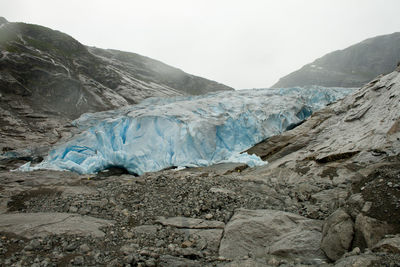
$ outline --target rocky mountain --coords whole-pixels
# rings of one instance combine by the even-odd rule
[[[276,88],[283,87],[317,85],[329,87],[359,87],[363,85],[381,74],[386,74],[392,71],[400,61],[400,33],[397,32],[392,34],[379,36],[365,40],[348,48],[330,53],[304,66],[300,69],[281,78],[277,83],[272,86]]]
[[[344,99],[314,114],[308,120],[298,127],[281,135],[269,139],[251,148],[248,152],[257,154],[269,162],[267,166],[248,172],[256,179],[275,187],[279,184],[285,188],[292,188],[281,193],[289,196],[288,203],[292,212],[301,214],[308,218],[324,220],[319,247],[329,259],[336,262],[336,266],[390,266],[390,257],[396,257],[399,262],[400,220],[400,115],[400,66],[397,70],[385,76],[380,76]]]
[[[62,126],[71,119],[79,117],[82,113],[108,110],[131,104],[137,103],[146,98],[156,96],[196,95],[218,90],[234,90],[229,87],[203,78],[192,75],[158,61],[133,53],[89,47],[85,46],[66,34],[41,26],[22,23],[11,23],[0,17],[0,129],[1,133],[0,140],[10,148],[25,146],[19,141],[11,141],[17,137],[23,137],[26,143],[38,143],[41,139],[58,140],[61,136]]]
[[[136,177],[117,167],[94,174],[81,175],[69,171],[38,170],[29,172],[11,171],[29,161],[40,161],[45,153],[41,149],[70,138],[76,129],[70,125],[62,123],[62,113],[67,123],[74,115],[60,108],[60,113],[50,113],[52,105],[43,100],[43,108],[34,100],[37,93],[23,77],[30,77],[31,71],[42,79],[50,97],[52,92],[43,73],[57,77],[52,69],[60,71],[59,76],[64,79],[74,67],[84,69],[86,56],[114,62],[121,52],[98,50],[75,44],[73,51],[83,51],[82,58],[71,62],[42,57],[38,54],[2,50],[2,61],[12,56],[11,67],[23,60],[27,63],[18,66],[19,80],[1,68],[2,79],[11,87],[2,87],[1,95],[0,144],[3,150],[0,159],[0,266],[219,266],[223,267],[252,266],[266,267],[271,266],[397,266],[400,261],[400,112],[400,67],[385,76],[381,75],[339,101],[313,113],[304,123],[298,123],[282,134],[270,137],[245,152],[257,155],[269,163],[252,168],[242,163],[226,163],[203,167],[148,172]],[[105,143],[102,149],[89,149],[92,154],[102,153],[108,144],[99,131],[94,131],[99,142]],[[78,153],[90,148],[87,143],[70,146]],[[245,116],[246,126],[251,127],[257,120]],[[233,124],[226,133],[243,133]],[[97,99],[96,105],[115,99],[111,97]],[[97,73],[95,69],[79,72],[81,76]],[[13,49],[25,49],[21,38],[17,43]],[[26,58],[44,65],[32,65]],[[41,86],[38,80],[32,85]],[[57,39],[56,44],[64,43]]]
[[[96,175],[79,175],[75,173],[43,170],[28,172],[8,172],[16,163],[7,165],[0,172],[0,263],[7,266],[17,265],[28,266],[34,262],[38,265],[93,266],[99,265],[118,266],[269,266],[397,266],[400,260],[400,115],[400,68],[388,75],[377,78],[344,99],[316,112],[306,121],[294,129],[267,139],[247,151],[258,155],[270,163],[252,169],[242,164],[221,164],[207,167],[160,171],[135,177],[117,169],[101,172]]]
[[[224,85],[199,77],[194,76],[155,60],[133,53],[95,48],[85,46],[66,34],[36,25],[20,23],[9,23],[2,18],[0,33],[0,38],[1,59],[0,63],[1,79],[0,92],[4,95],[13,95],[24,96],[34,110],[49,113],[61,114],[68,117],[75,118],[83,113],[110,109],[120,107],[124,105],[137,103],[141,100],[153,96],[166,96],[188,94],[198,95],[213,91],[233,89]]]

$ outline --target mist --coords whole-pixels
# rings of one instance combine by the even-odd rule
[[[400,31],[400,20],[397,19],[400,8],[400,1],[396,0],[325,0],[237,1],[228,0],[212,1],[208,0],[198,1],[185,0],[159,1],[107,1],[103,0],[91,1],[45,1],[12,0],[1,2],[2,16],[9,20],[37,24],[67,33],[85,45],[122,50],[136,53],[156,59],[192,74],[197,75],[223,83],[236,89],[269,87],[281,77],[320,57],[329,52],[347,47],[370,37]]]

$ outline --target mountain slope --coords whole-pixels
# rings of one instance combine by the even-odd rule
[[[120,107],[124,105],[136,103],[145,98],[153,96],[167,96],[187,94],[201,94],[213,91],[224,90],[232,90],[232,88],[215,82],[191,75],[162,63],[136,54],[95,48],[88,48],[66,34],[40,26],[21,23],[7,23],[4,18],[0,25],[0,93],[4,95],[13,95],[24,96],[23,100],[36,112],[56,114],[71,118],[75,118],[84,113],[110,109]]]
[[[234,90],[229,87],[200,77],[194,76],[155,60],[132,53],[88,47],[83,45],[68,35],[42,26],[20,23],[10,23],[5,19],[0,17],[0,141],[2,152],[29,147],[33,144],[37,146],[47,146],[61,138],[70,136],[71,128],[67,126],[69,122],[84,113],[101,111],[119,108],[126,105],[137,103],[146,98],[156,96],[160,97],[192,94],[197,95],[213,91],[228,90]]]
[[[386,74],[392,71],[400,60],[400,32],[392,34],[374,37],[363,41],[347,48],[330,53],[322,57],[294,72],[280,79],[277,83],[272,86],[277,88],[282,87],[317,85],[331,87],[359,87],[381,74]]]
[[[170,87],[187,94],[198,95],[215,91],[232,90],[232,88],[226,86],[203,78],[188,74],[179,69],[172,67],[161,62],[135,53],[121,51],[110,49],[101,49],[92,47],[88,47],[89,52],[107,61],[125,71],[136,78],[143,81],[159,83],[167,87]]]

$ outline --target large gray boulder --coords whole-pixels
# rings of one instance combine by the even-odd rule
[[[369,248],[371,248],[375,245],[388,234],[392,234],[396,233],[396,228],[395,226],[379,220],[366,216],[361,213],[357,216],[355,223],[355,229],[356,233],[355,238],[355,244],[364,249],[363,245]]]
[[[273,210],[254,210],[238,209],[235,213],[230,222],[226,225],[224,234],[220,246],[219,254],[224,257],[233,259],[246,257],[249,253],[258,256],[269,254],[277,255],[287,257],[295,256],[296,257],[307,257],[315,259],[324,259],[325,257],[319,247],[321,236],[322,221],[309,219],[298,215],[286,212]]]
[[[329,259],[336,261],[346,252],[350,249],[354,234],[354,223],[351,218],[344,210],[339,209],[329,216],[325,222],[323,227],[322,236],[321,248],[325,253]]]
[[[54,234],[64,234],[99,237],[105,237],[105,233],[98,228],[114,225],[113,221],[96,218],[88,216],[82,216],[78,214],[66,213],[26,213],[4,214],[0,214],[0,232],[10,232],[28,238],[41,237]]]

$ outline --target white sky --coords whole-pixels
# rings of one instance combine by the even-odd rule
[[[11,21],[19,21],[43,25],[69,34],[84,44],[104,48],[111,48],[138,53],[161,61],[190,73],[220,82],[238,89],[269,87],[281,77],[320,57],[329,52],[344,48],[370,37],[400,31],[400,0],[217,0],[112,0],[71,0],[67,1],[47,0],[0,0],[0,15]]]

